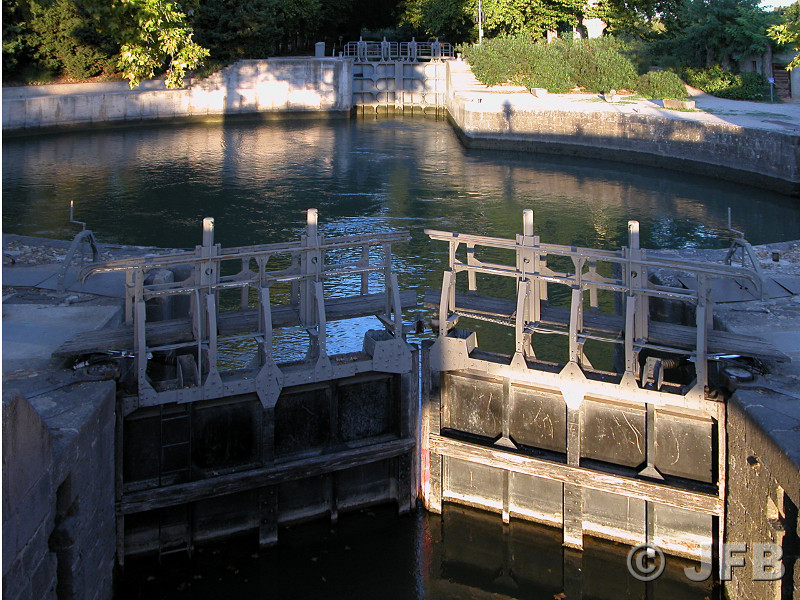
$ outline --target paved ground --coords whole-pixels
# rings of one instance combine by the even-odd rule
[[[545,94],[537,97],[521,86],[499,86],[487,87],[477,81],[466,63],[454,61],[451,65],[451,82],[454,90],[477,102],[493,105],[510,105],[515,108],[533,110],[561,110],[577,112],[613,112],[637,114],[682,120],[689,120],[728,124],[795,134],[800,134],[800,100],[778,103],[737,101],[718,98],[689,87],[691,97],[696,103],[696,111],[684,111],[664,109],[660,100],[635,100],[630,96],[619,96],[609,102],[600,94]]]

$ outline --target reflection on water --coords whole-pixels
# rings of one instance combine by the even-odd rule
[[[319,208],[321,234],[328,236],[410,229],[412,241],[394,247],[394,264],[401,286],[415,289],[438,288],[447,260],[447,245],[428,241],[424,227],[503,237],[520,233],[523,208],[536,210],[536,233],[546,242],[615,249],[626,243],[626,222],[640,220],[642,247],[725,246],[728,207],[732,208],[733,225],[755,243],[800,239],[800,205],[793,199],[753,188],[679,173],[596,161],[514,153],[464,150],[446,122],[424,119],[265,123],[249,122],[123,129],[3,140],[3,231],[68,239],[77,231],[68,218],[70,201],[75,201],[77,219],[85,221],[103,242],[190,248],[199,243],[202,217],[216,217],[216,240],[225,247],[296,240],[305,224],[305,208]],[[570,598],[705,598],[711,588],[691,586],[677,574],[646,587],[626,574],[623,550],[609,544],[590,544],[582,556],[565,555],[554,532],[518,522],[504,528],[498,517],[449,511],[444,520],[425,515],[400,519],[362,514],[343,520],[336,534],[305,536],[302,529],[285,532],[281,548],[256,554],[253,541],[196,554],[196,563],[160,570],[151,562],[128,568],[121,593],[125,598],[224,597],[301,597],[554,598],[564,592]],[[378,326],[374,317],[329,325],[330,352],[360,350],[364,331]],[[510,351],[511,330],[488,324],[476,324],[480,345],[487,350]],[[303,331],[283,331],[279,360],[301,358],[308,338]],[[228,368],[245,367],[255,352],[253,343],[243,342],[227,350]]]
[[[800,239],[800,205],[788,197],[735,184],[649,168],[542,155],[464,150],[446,121],[406,119],[265,123],[239,121],[217,124],[134,128],[3,140],[3,231],[68,239],[77,231],[68,219],[70,199],[75,201],[77,219],[87,222],[103,242],[190,248],[199,243],[202,217],[215,216],[216,239],[223,247],[296,240],[304,224],[305,208],[319,208],[321,233],[328,236],[410,229],[412,241],[394,247],[394,264],[401,286],[419,289],[438,288],[447,257],[447,245],[428,241],[424,227],[504,237],[520,232],[523,208],[536,210],[536,232],[546,242],[616,249],[626,243],[626,223],[630,218],[642,222],[642,247],[725,246],[728,208],[732,209],[734,227],[745,232],[752,243]],[[486,350],[509,351],[511,337],[505,328],[478,323],[479,342]],[[361,333],[354,337],[352,350],[360,348]]]
[[[318,207],[327,236],[401,228],[415,230],[414,256],[430,260],[444,250],[425,251],[421,246],[423,226],[507,237],[521,229],[521,209],[535,208],[537,233],[549,242],[614,248],[624,243],[627,219],[641,220],[644,247],[716,246],[726,226],[727,208],[732,207],[735,227],[745,231],[753,243],[792,239],[800,232],[800,208],[787,197],[734,184],[655,169],[540,155],[464,150],[446,122],[426,119],[254,124],[247,122],[157,128],[153,127],[3,140],[3,229],[8,232],[70,238],[75,232],[68,222],[69,200],[76,202],[76,217],[85,221],[105,242],[192,247],[198,242],[201,218],[216,216],[217,240],[227,246],[273,242],[294,238],[307,207]]]
[[[710,582],[694,583],[684,576],[683,569],[696,564],[668,556],[664,574],[652,583],[643,583],[630,575],[626,566],[627,547],[588,538],[583,554],[561,547],[560,531],[513,519],[510,525],[504,527],[499,516],[447,505],[442,517],[422,513],[398,518],[391,508],[367,509],[341,517],[336,528],[320,522],[281,529],[279,547],[258,551],[256,534],[195,551],[194,560],[181,559],[159,565],[153,560],[130,560],[126,563],[125,586],[120,586],[119,600],[141,600],[159,598],[195,598],[199,600],[222,598],[397,599],[465,599],[666,600],[711,600],[720,597]]]

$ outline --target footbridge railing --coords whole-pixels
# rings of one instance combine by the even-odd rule
[[[402,309],[416,304],[414,290],[401,291],[392,268],[391,245],[411,239],[407,232],[361,235],[326,238],[318,233],[316,209],[307,212],[307,229],[299,241],[222,249],[214,240],[214,220],[209,218],[203,221],[203,243],[193,251],[166,254],[154,257],[112,261],[84,269],[82,278],[101,272],[124,272],[126,278],[125,325],[117,330],[85,334],[62,346],[56,354],[62,356],[108,353],[133,356],[137,395],[126,403],[126,414],[140,407],[205,399],[256,392],[264,405],[274,403],[284,386],[318,382],[366,371],[401,373],[411,368],[411,355],[403,336]],[[328,321],[376,315],[385,329],[367,331],[362,353],[332,360],[327,350]],[[304,360],[280,367],[274,356],[273,339],[276,328],[298,327],[309,336]],[[220,364],[220,345],[238,343],[253,353],[250,368],[225,370]],[[168,366],[160,370],[154,363],[160,361]]]
[[[454,47],[449,42],[439,42],[438,37],[434,41],[418,42],[413,39],[409,42],[371,41],[362,40],[347,42],[344,47],[343,56],[354,59],[359,62],[378,61],[396,61],[411,62],[441,60],[455,57]]]
[[[433,291],[426,293],[426,304],[439,307],[439,343],[445,345],[460,316],[495,322],[513,327],[515,344],[512,366],[526,366],[526,361],[536,358],[531,339],[538,334],[568,337],[568,368],[560,374],[561,381],[580,379],[583,369],[593,369],[584,348],[587,342],[596,341],[620,348],[624,356],[623,378],[614,394],[633,397],[654,390],[679,394],[668,402],[697,407],[708,384],[707,360],[723,355],[736,354],[780,359],[784,356],[760,340],[717,331],[713,329],[713,310],[721,280],[760,299],[764,293],[764,277],[756,265],[738,266],[695,262],[650,255],[639,244],[639,222],[631,221],[628,226],[629,245],[618,252],[543,243],[533,233],[533,211],[524,211],[524,233],[514,240],[431,230],[424,230],[431,239],[449,243],[449,269],[444,273],[442,289],[437,300]],[[651,358],[642,366],[638,358],[647,352],[651,355],[665,354],[692,362],[697,373],[692,385],[675,386],[664,380],[664,358]],[[511,278],[516,282],[516,300],[481,297],[477,285],[478,275]],[[651,320],[650,303],[655,300],[679,305],[681,313],[694,312],[693,326]],[[485,249],[511,251],[515,262],[504,264],[478,259],[478,253]],[[569,309],[548,306],[548,298],[554,287],[559,286],[569,294]],[[598,297],[604,293],[617,294],[616,303],[619,315],[600,312]],[[580,404],[581,385],[563,384],[568,403]],[[467,275],[467,293],[456,293],[456,279],[462,273]],[[689,286],[674,278],[658,282],[665,273],[680,273]],[[441,355],[448,364],[450,352]]]

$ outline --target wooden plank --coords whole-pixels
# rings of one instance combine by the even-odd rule
[[[516,311],[516,301],[465,293],[455,293],[456,312],[460,311],[476,313],[489,317],[513,319]],[[591,310],[586,310],[584,314],[584,330],[588,333],[616,337],[622,334],[623,327],[623,320],[620,316]],[[543,306],[540,325],[565,329],[569,327],[569,308]],[[440,299],[440,291],[431,289],[425,291],[424,302],[425,307],[438,308]]]
[[[373,445],[365,446],[340,452],[284,462],[267,467],[229,474],[193,482],[162,487],[125,494],[117,504],[118,514],[129,514],[178,505],[202,499],[222,496],[287,481],[312,477],[393,458],[413,451],[415,447],[415,439],[402,439]]]
[[[764,338],[717,330],[708,330],[707,344],[709,353],[716,354],[721,353],[775,359],[785,362],[789,358]],[[650,344],[694,352],[697,339],[696,327],[650,320],[647,340]],[[490,317],[512,319],[515,311],[515,301],[470,294],[456,293],[456,313],[460,310],[481,314]],[[584,312],[584,326],[583,333],[614,339],[621,339],[624,331],[624,321],[621,316],[589,310]],[[569,309],[563,307],[543,306],[540,328],[568,333],[569,321]],[[438,290],[426,290],[423,303],[428,307],[438,307],[440,296]]]
[[[437,435],[431,435],[429,441],[431,451],[449,457],[496,468],[557,481],[646,501],[659,503],[691,511],[720,516],[724,507],[722,501],[718,496],[706,493],[690,491],[637,479],[593,470],[477,445]]]
[[[513,316],[516,310],[516,300],[510,300],[486,296],[482,296],[472,293],[456,293],[456,305],[457,309],[483,313],[488,316],[510,318]],[[434,289],[426,289],[424,296],[424,306],[431,308],[438,308],[441,297],[441,291]]]
[[[736,354],[754,357],[766,357],[786,361],[788,357],[765,339],[758,337],[717,330],[708,330],[707,344],[709,353],[717,353]],[[693,351],[696,343],[696,328],[687,326],[661,322],[650,321],[648,342],[655,344]]]
[[[85,332],[66,342],[53,353],[53,357],[70,357],[85,354],[105,352],[111,350],[132,352],[134,331],[132,325]],[[381,313],[385,308],[385,295],[381,293],[367,295],[326,299],[326,319],[331,321]],[[167,345],[192,340],[191,320],[187,318],[147,323],[147,342],[149,346]],[[258,308],[245,311],[223,312],[218,315],[218,336],[234,335],[258,331]],[[272,307],[273,327],[284,327],[300,324],[298,312],[293,306],[277,305]],[[416,295],[414,290],[401,290],[401,303],[404,309],[416,306]]]

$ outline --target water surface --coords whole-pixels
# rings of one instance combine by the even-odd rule
[[[734,225],[754,243],[800,239],[800,206],[791,198],[749,187],[676,172],[590,160],[521,153],[465,150],[446,121],[407,118],[326,122],[257,123],[239,120],[218,124],[134,128],[5,139],[3,146],[3,232],[70,239],[79,228],[69,223],[69,202],[75,202],[75,218],[86,222],[100,240],[112,243],[190,248],[200,242],[202,217],[216,217],[216,242],[230,246],[295,240],[303,228],[306,208],[320,209],[320,230],[325,236],[410,229],[412,241],[393,248],[401,285],[419,290],[438,287],[447,259],[447,245],[427,240],[424,227],[503,237],[522,232],[522,209],[535,209],[537,234],[546,242],[614,249],[626,243],[627,220],[641,221],[642,246],[653,248],[718,247],[728,245],[727,216],[730,207]],[[586,598],[704,598],[712,594],[710,585],[690,586],[678,571],[649,587],[626,575],[624,550],[611,544],[591,544],[578,565],[563,552],[553,532],[521,523],[504,528],[499,518],[454,511],[446,520],[424,515],[399,518],[363,512],[343,519],[340,528],[310,534],[282,531],[283,546],[259,554],[252,539],[197,552],[193,562],[159,566],[153,561],[128,566],[121,598],[311,597],[356,598],[555,598],[571,589]],[[331,326],[333,352],[359,348],[364,323]],[[511,333],[479,325],[482,347],[507,351]]]

